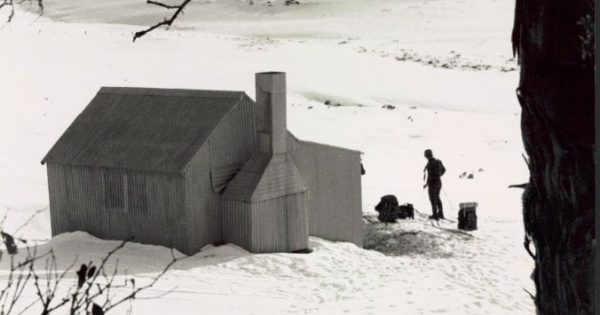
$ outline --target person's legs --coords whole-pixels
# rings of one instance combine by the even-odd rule
[[[443,207],[442,202],[440,196],[441,186],[441,182],[440,185],[436,187],[436,195],[435,193],[436,198],[438,215],[439,218],[445,218],[443,212]]]
[[[433,218],[437,218],[438,213],[437,208],[439,203],[437,202],[436,197],[436,189],[435,185],[429,184],[428,185],[428,193],[430,201],[432,208],[432,216]]]

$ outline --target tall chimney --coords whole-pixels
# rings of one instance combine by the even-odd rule
[[[276,154],[286,152],[286,137],[287,133],[286,112],[286,93],[285,72],[263,72],[261,73],[256,73],[255,79],[256,83],[256,97],[255,120],[259,145],[259,150],[262,152]]]

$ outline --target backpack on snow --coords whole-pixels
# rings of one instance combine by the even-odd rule
[[[393,195],[386,195],[381,198],[379,203],[375,206],[375,210],[379,213],[378,218],[380,222],[390,223],[394,223],[398,217],[398,202],[397,198]]]
[[[414,219],[414,209],[413,205],[409,203],[402,204],[404,205],[399,206],[397,213],[397,217],[400,219]]]
[[[472,231],[477,229],[477,220],[476,209],[478,205],[476,202],[468,202],[459,204],[458,223],[458,229],[468,231]]]

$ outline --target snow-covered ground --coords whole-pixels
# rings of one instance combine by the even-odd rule
[[[47,208],[48,198],[45,168],[38,162],[101,86],[129,86],[241,90],[254,97],[254,72],[275,70],[288,72],[288,128],[300,138],[353,148],[364,152],[363,210],[370,213],[382,194],[395,194],[401,202],[412,202],[420,212],[430,212],[426,194],[422,188],[423,150],[430,147],[447,167],[442,196],[447,216],[456,217],[459,202],[478,201],[479,229],[469,237],[433,227],[422,216],[390,226],[370,225],[366,230],[368,250],[311,237],[313,253],[253,255],[232,245],[209,248],[176,264],[149,293],[154,296],[175,289],[161,299],[135,300],[134,313],[272,314],[289,313],[332,314],[530,314],[535,311],[527,291],[534,291],[529,277],[533,265],[522,247],[520,191],[508,189],[507,185],[528,181],[519,129],[519,107],[513,94],[519,77],[510,58],[511,2],[488,0],[372,0],[313,0],[289,7],[275,0],[270,7],[263,1],[220,0],[195,2],[171,31],[152,33],[133,44],[132,33],[160,19],[165,12],[139,2],[107,0],[46,1],[46,16],[36,20],[36,16],[19,10],[13,22],[0,28],[0,147],[0,214],[8,213],[4,228],[11,232],[37,210]],[[59,266],[66,267],[76,256],[82,262],[98,258],[117,244],[79,232],[57,236],[40,249],[54,248],[59,254]],[[158,273],[171,256],[167,248],[129,243],[118,255],[120,268],[143,280]],[[49,215],[46,209],[17,234],[39,240],[50,238]],[[459,178],[463,172],[473,173],[474,179]],[[6,260],[0,264],[0,273],[6,274]],[[455,225],[443,222],[445,229]]]

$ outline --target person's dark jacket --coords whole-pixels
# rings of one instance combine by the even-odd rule
[[[434,158],[430,158],[425,168],[427,172],[427,184],[436,183],[442,182],[441,181],[441,176],[444,175],[444,174],[446,170],[444,166],[440,160]]]

